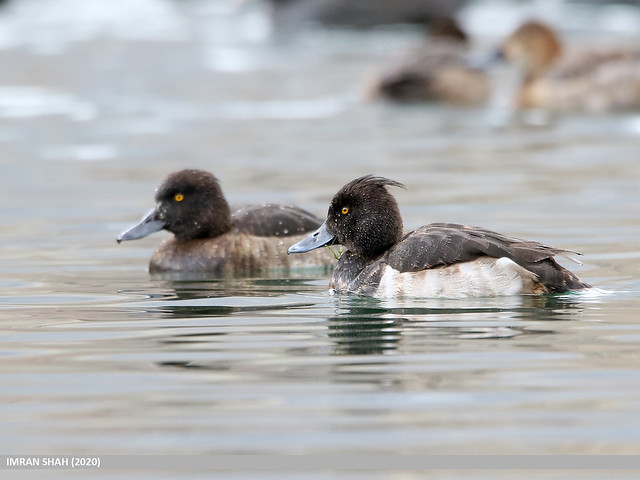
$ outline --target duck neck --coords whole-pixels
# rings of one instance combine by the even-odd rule
[[[210,205],[208,209],[200,214],[196,220],[192,220],[187,224],[182,224],[178,230],[173,232],[178,242],[185,242],[198,239],[198,240],[210,238],[215,238],[226,233],[232,229],[232,222],[230,209],[225,199],[220,199]]]
[[[233,224],[230,208],[225,199],[219,199],[214,206],[212,205],[208,212],[206,221],[204,221],[197,237],[200,238],[215,238],[230,231]]]
[[[534,82],[546,75],[561,55],[562,51],[561,45],[558,39],[554,37],[549,37],[546,42],[546,46],[534,58],[529,67],[525,76],[525,84]]]

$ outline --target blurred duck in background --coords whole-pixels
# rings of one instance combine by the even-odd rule
[[[377,81],[373,89],[373,96],[378,96],[389,100],[405,102],[438,101],[463,106],[474,106],[482,104],[487,101],[491,90],[491,83],[485,71],[472,65],[468,57],[468,37],[456,22],[451,17],[435,21],[428,29],[428,40],[415,51],[411,52],[400,64],[384,75]]]
[[[521,109],[540,109],[558,112],[590,112],[594,113],[618,110],[640,109],[640,48],[627,46],[613,47],[600,47],[565,50],[557,35],[549,26],[537,21],[527,21],[508,37],[502,46],[501,51],[507,61],[520,69],[522,81],[516,97],[517,106]]]
[[[276,25],[281,26],[293,27],[311,23],[326,25],[334,25],[358,27],[362,28],[379,25],[400,24],[428,24],[434,19],[453,16],[465,4],[467,0],[296,0],[270,0],[273,20]]]

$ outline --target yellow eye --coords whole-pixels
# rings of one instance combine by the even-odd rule
[[[179,193],[175,195],[174,198],[175,201],[180,202],[184,199],[184,195],[180,193]]]
[[[347,214],[349,212],[349,208],[347,207],[343,207],[341,211],[342,214]]]

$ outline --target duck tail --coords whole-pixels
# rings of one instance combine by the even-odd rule
[[[558,264],[553,258],[548,258],[526,267],[536,274],[545,288],[550,293],[563,293],[571,291],[577,291],[591,288],[591,285],[583,281],[576,275],[567,269]]]

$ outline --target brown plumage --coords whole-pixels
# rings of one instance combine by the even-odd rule
[[[152,256],[149,266],[149,272],[176,271],[186,273],[207,273],[217,275],[255,274],[273,269],[287,269],[309,266],[328,266],[334,263],[333,255],[328,251],[319,251],[316,256],[306,259],[286,256],[286,246],[291,242],[302,238],[321,224],[321,220],[304,210],[292,206],[272,204],[247,206],[232,212],[223,194],[217,179],[209,173],[199,170],[182,170],[168,176],[156,193],[156,206],[141,222],[119,236],[118,241],[138,239],[162,229],[170,231],[175,235],[162,244]]]
[[[374,95],[394,101],[405,102],[430,101],[441,102],[464,106],[473,106],[482,104],[488,99],[491,89],[490,80],[484,71],[471,66],[468,57],[467,36],[453,20],[445,19],[431,26],[426,43],[407,55],[398,65],[393,67],[378,80],[373,90]]]
[[[455,224],[433,223],[419,228],[406,235],[400,243],[388,253],[385,263],[400,272],[409,272],[438,267],[444,267],[463,262],[472,261],[484,256],[495,258],[508,258],[528,270],[536,274],[540,283],[550,292],[560,292],[584,288],[588,286],[572,273],[557,263],[553,256],[579,255],[577,252],[551,247],[536,242],[508,236],[482,228]],[[410,237],[411,241],[405,241]]]
[[[623,46],[603,48],[593,48],[585,47],[570,49],[565,49],[557,35],[548,25],[537,21],[527,21],[506,39],[502,47],[505,58],[522,70],[523,82],[516,101],[519,108],[537,108],[561,112],[600,112],[640,108],[640,48]]]

